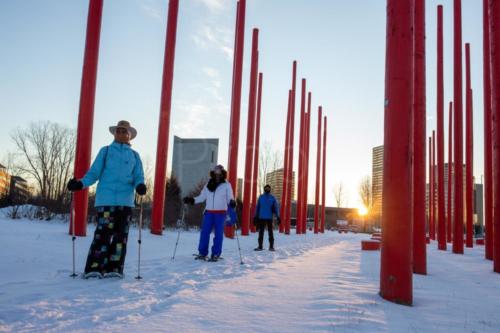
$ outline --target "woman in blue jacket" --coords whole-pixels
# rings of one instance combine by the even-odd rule
[[[90,247],[85,268],[85,277],[99,277],[117,276],[122,277],[124,265],[129,225],[134,205],[134,190],[141,196],[146,193],[146,187],[144,183],[144,173],[141,159],[138,153],[131,148],[130,141],[136,137],[137,133],[136,129],[132,127],[128,121],[121,120],[116,126],[110,126],[109,131],[115,136],[112,144],[101,148],[91,167],[83,177],[78,180],[74,178],[68,182],[67,187],[69,191],[77,191],[88,187],[98,181],[95,204],[97,211],[98,224],[95,231],[94,238]]]

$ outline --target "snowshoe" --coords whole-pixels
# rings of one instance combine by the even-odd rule
[[[263,251],[263,248],[262,247],[258,247],[253,250],[255,251]]]
[[[207,260],[207,256],[205,255],[197,254],[199,255],[193,255],[195,256],[194,259],[197,260]]]
[[[98,279],[102,279],[103,277],[103,276],[100,272],[94,271],[90,271],[92,272],[85,273],[83,274],[83,278],[86,279],[93,279],[97,278]]]
[[[221,259],[223,259],[219,256],[212,255],[210,259],[207,260],[210,262],[216,262]]]
[[[104,278],[117,278],[121,279],[123,278],[123,274],[122,274],[118,272],[108,272],[103,275]]]

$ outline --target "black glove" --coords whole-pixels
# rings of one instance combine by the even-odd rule
[[[75,178],[71,178],[67,184],[67,187],[68,191],[75,192],[73,191],[78,191],[83,189],[83,183]]]
[[[276,220],[277,220],[277,224],[280,225],[281,224],[281,220],[280,217],[277,217]]]
[[[146,194],[147,190],[147,188],[145,184],[142,183],[137,185],[135,191],[136,189],[137,194],[138,194],[142,196]]]
[[[258,218],[256,217],[254,217],[253,220],[253,225],[256,226],[257,226],[258,222]]]
[[[231,208],[235,208],[236,207],[236,203],[235,200],[230,200],[229,205]]]
[[[194,205],[195,203],[195,202],[194,198],[190,197],[184,197],[183,200],[184,203],[187,204]]]

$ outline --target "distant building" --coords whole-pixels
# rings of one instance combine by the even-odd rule
[[[183,139],[174,135],[172,170],[172,176],[176,177],[182,192],[181,196],[186,196],[202,182],[208,181],[209,173],[217,164],[218,158],[218,144],[219,140],[216,138],[211,138]]]
[[[7,171],[6,167],[1,164],[0,165],[0,198],[8,196],[9,194],[11,180],[11,176],[10,175]]]
[[[272,190],[272,193],[281,205],[283,194],[283,179],[284,169],[282,168],[270,172],[266,174],[266,183],[270,185]],[[292,174],[292,201],[295,197],[295,171]]]
[[[383,195],[382,191],[383,187],[383,168],[384,150],[384,146],[373,147],[372,154],[372,206],[371,215],[373,219],[380,222],[382,214],[382,203]]]
[[[21,177],[17,176],[12,176],[11,179],[10,190],[10,194],[9,196],[12,203],[22,203],[26,202],[29,198],[30,197],[30,193],[27,181]]]
[[[243,180],[242,178],[238,178],[237,181],[237,193],[236,198],[240,200],[242,200],[243,196],[242,194],[243,192]]]

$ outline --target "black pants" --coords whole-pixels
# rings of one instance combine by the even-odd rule
[[[258,243],[259,248],[263,248],[263,244],[264,232],[267,225],[269,240],[269,247],[272,248],[274,247],[273,225],[273,220],[271,219],[258,219],[257,222],[256,226],[259,230]]]
[[[125,261],[127,240],[132,209],[131,207],[113,206],[107,207],[97,207],[98,212],[97,217],[97,226],[94,234],[94,238],[90,247],[85,268],[85,273],[94,271],[102,273],[115,272],[123,274],[124,262]]]

